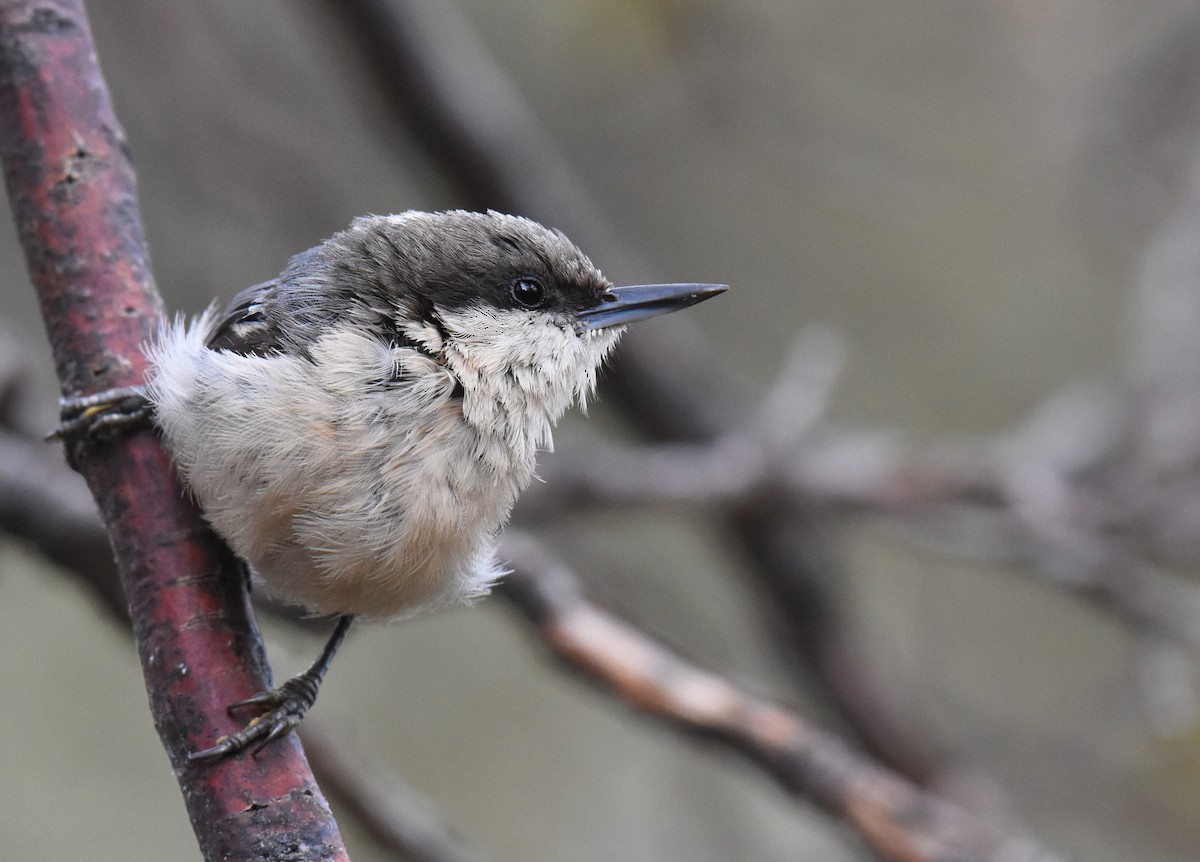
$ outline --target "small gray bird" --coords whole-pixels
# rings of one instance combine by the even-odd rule
[[[339,615],[339,624],[317,663],[282,686],[230,707],[258,706],[268,711],[251,725],[191,757],[215,757],[279,737],[295,727],[316,698],[318,684],[355,617],[390,618],[478,599],[502,573],[492,544],[521,491],[534,478],[536,451],[552,447],[551,427],[574,401],[582,406],[595,387],[597,369],[619,339],[623,324],[689,306],[726,290],[724,285],[690,284],[613,287],[565,235],[523,218],[492,212],[453,211],[365,217],[292,260],[277,279],[244,290],[220,316],[211,309],[193,321],[167,326],[150,349],[145,391],[107,393],[66,403],[63,429],[118,423],[115,413],[130,415],[129,398],[142,394],[173,460],[213,527],[274,593],[318,613]]]

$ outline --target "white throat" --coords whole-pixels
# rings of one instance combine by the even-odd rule
[[[479,434],[481,445],[477,455],[494,470],[505,471],[527,467],[532,475],[533,461],[538,450],[553,450],[552,426],[575,401],[585,410],[587,400],[594,392],[597,369],[620,338],[621,328],[576,334],[573,323],[545,313],[477,307],[441,313],[441,319],[448,337],[439,345],[447,365],[464,387],[463,417]]]

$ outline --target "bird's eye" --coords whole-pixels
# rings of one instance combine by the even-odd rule
[[[546,290],[540,281],[530,276],[524,276],[513,281],[510,285],[510,295],[517,304],[528,309],[536,309],[541,307],[545,304],[547,297]]]

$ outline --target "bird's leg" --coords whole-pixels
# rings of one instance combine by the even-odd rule
[[[188,754],[191,761],[221,757],[242,750],[257,742],[251,754],[256,755],[271,741],[285,735],[299,725],[306,712],[314,703],[323,677],[355,618],[349,614],[338,618],[337,625],[317,660],[304,672],[285,681],[282,685],[228,706],[230,712],[249,706],[268,707],[268,711],[255,718],[243,729],[218,739],[213,747]]]
[[[144,387],[137,386],[110,389],[84,396],[64,397],[60,399],[60,424],[46,439],[51,440],[62,440],[81,437],[91,437],[103,432],[112,432],[140,427],[146,424],[153,415],[153,407],[146,394]]]

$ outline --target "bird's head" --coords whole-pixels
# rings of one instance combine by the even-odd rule
[[[346,286],[345,306],[364,328],[392,330],[396,341],[416,347],[446,363],[462,383],[466,418],[478,423],[505,422],[527,423],[539,441],[548,441],[548,428],[575,399],[582,403],[594,387],[596,371],[629,322],[686,307],[726,290],[723,285],[691,284],[614,287],[565,235],[525,218],[490,212],[451,211],[432,213],[412,211],[396,215],[359,217],[348,229],[332,237],[320,251],[326,265],[334,269],[332,283]]]

